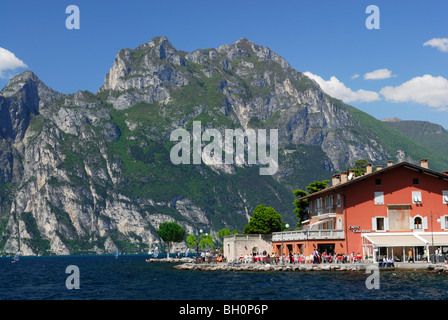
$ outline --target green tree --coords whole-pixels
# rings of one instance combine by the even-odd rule
[[[173,243],[181,242],[185,237],[186,233],[184,229],[178,224],[175,222],[165,222],[161,223],[157,232],[161,239],[166,243],[168,248],[167,253],[167,258],[169,258],[169,255],[171,247]]]
[[[307,191],[301,190],[299,189],[294,191],[294,194],[297,198],[293,203],[296,208],[294,210],[299,221],[296,225],[300,228],[302,224],[303,219],[305,215],[308,211],[309,202],[309,198],[303,199],[299,199],[305,196],[322,190],[328,187],[330,180],[325,180],[321,181],[315,181],[311,183],[306,187]]]
[[[355,162],[354,166],[355,172],[355,177],[357,177],[363,175],[366,171],[366,167],[368,163],[368,161],[364,159],[360,159],[356,161]]]
[[[222,245],[223,243],[223,239],[225,236],[232,235],[236,235],[238,234],[236,230],[235,230],[231,232],[228,228],[224,228],[219,231],[218,230],[217,236],[221,243]]]
[[[248,224],[244,227],[243,234],[268,234],[273,232],[277,232],[282,230],[283,223],[281,219],[281,215],[276,212],[272,207],[266,207],[263,205],[258,205],[255,209],[251,218]]]
[[[211,248],[213,249],[215,247],[213,241],[212,236],[201,233],[201,234],[197,236],[193,234],[189,234],[186,239],[187,245],[188,245],[190,249],[192,249],[196,250],[196,261],[198,260],[199,254],[199,246],[202,250],[206,249],[207,245]]]

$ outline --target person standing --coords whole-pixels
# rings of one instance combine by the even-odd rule
[[[413,252],[411,249],[408,254],[409,255],[408,259],[408,263],[412,262],[413,263],[414,263],[413,256]]]

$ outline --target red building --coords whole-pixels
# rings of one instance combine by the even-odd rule
[[[409,251],[413,252],[414,260],[426,260],[436,249],[445,254],[448,250],[448,174],[435,171],[428,168],[428,161],[424,158],[419,165],[403,162],[396,163],[388,162],[386,167],[377,166],[375,171],[371,165],[367,165],[367,173],[358,177],[354,177],[354,170],[332,176],[332,186],[301,198],[309,200],[308,214],[310,218],[303,222],[303,230],[277,233],[273,233],[273,249],[279,254],[283,244],[283,253],[302,253],[308,256],[315,251],[348,255],[352,253],[377,261],[379,257],[393,257],[398,261],[408,260]]]

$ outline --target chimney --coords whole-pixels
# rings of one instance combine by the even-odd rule
[[[340,175],[336,174],[332,176],[332,186],[334,186],[340,183]]]
[[[368,174],[372,173],[372,164],[368,163],[366,166],[366,174]]]
[[[421,159],[421,167],[428,169],[429,168],[428,164],[428,160],[426,159]]]
[[[383,168],[382,165],[377,165],[376,170],[378,171],[382,169]]]
[[[350,169],[349,171],[348,180],[351,180],[355,178],[355,171],[354,169]]]
[[[393,161],[389,160],[387,163],[387,167],[389,167],[393,165]]]
[[[343,171],[345,172],[341,172],[340,177],[341,175],[341,180],[340,178],[341,183],[343,183],[347,182],[347,172]]]

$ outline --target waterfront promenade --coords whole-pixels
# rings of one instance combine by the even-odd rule
[[[293,264],[288,263],[282,264],[256,263],[228,263],[224,262],[218,263],[200,263],[196,264],[192,258],[174,259],[150,259],[146,262],[153,263],[175,263],[174,268],[180,270],[220,271],[258,271],[262,272],[271,271],[295,272],[300,271],[364,271],[370,266],[378,266],[378,263],[361,262],[351,263],[323,263],[319,264],[307,263]],[[394,267],[380,267],[380,269],[385,271],[392,270],[415,271],[426,271],[440,273],[448,273],[448,264],[442,263],[435,264],[424,262],[417,262],[413,263],[403,262],[394,263]]]

